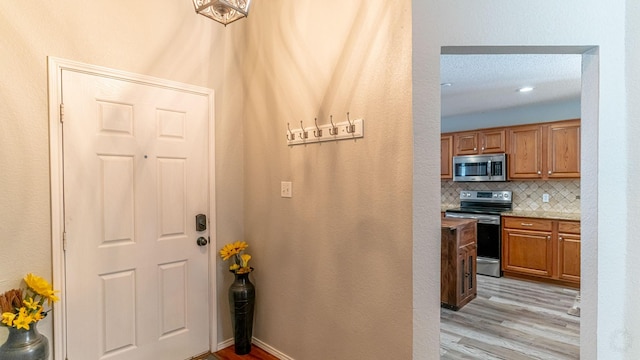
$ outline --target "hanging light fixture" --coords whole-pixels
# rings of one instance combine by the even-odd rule
[[[248,16],[248,13],[251,0],[193,0],[195,7],[197,13],[212,19],[225,25]]]

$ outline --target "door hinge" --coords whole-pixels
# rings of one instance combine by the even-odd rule
[[[62,236],[63,244],[63,251],[66,251],[67,249],[67,239],[66,232],[63,232]]]
[[[63,123],[64,121],[64,105],[62,102],[60,105],[60,122]]]

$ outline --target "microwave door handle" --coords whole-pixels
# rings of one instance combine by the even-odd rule
[[[491,162],[492,164],[491,160],[488,160],[487,163],[487,173],[490,180],[492,177],[492,173]]]

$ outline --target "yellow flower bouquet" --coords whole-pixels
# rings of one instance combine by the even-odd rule
[[[1,324],[5,326],[28,330],[30,329],[30,324],[38,322],[45,317],[50,310],[44,311],[45,300],[49,307],[55,302],[60,299],[55,295],[58,291],[53,290],[51,285],[45,279],[30,273],[23,278],[26,285],[26,289],[12,289],[0,295],[0,310],[2,314]]]
[[[225,245],[220,251],[220,255],[224,261],[232,258],[233,262],[228,269],[236,274],[242,274],[251,272],[253,269],[247,265],[252,256],[242,252],[249,246],[245,241],[238,241]]]

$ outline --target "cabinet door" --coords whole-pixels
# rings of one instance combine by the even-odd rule
[[[547,127],[548,140],[547,175],[550,178],[580,178],[580,121],[556,124],[552,124]]]
[[[477,269],[476,252],[476,246],[475,243],[458,248],[458,289],[456,290],[458,294],[458,299],[457,304],[465,304],[476,296],[477,291],[476,276]]]
[[[529,231],[510,229],[503,230],[503,270],[544,277],[552,277],[553,273],[553,261],[552,232],[534,231]]]
[[[452,165],[453,147],[453,135],[446,135],[441,137],[441,179],[452,179],[453,177]]]
[[[508,162],[509,166],[508,170],[510,179],[538,179],[542,178],[542,130],[541,126],[525,126],[514,128],[509,130],[509,139],[510,141]]]
[[[479,153],[478,146],[478,132],[466,132],[464,133],[457,133],[454,135],[455,149],[455,155],[473,155]]]
[[[580,279],[580,235],[572,234],[566,234],[560,233],[558,236],[558,247],[559,265],[558,269],[559,273],[558,275],[560,279],[577,282],[579,283]]]
[[[479,133],[481,147],[480,152],[485,154],[492,153],[502,153],[506,152],[506,130],[502,129],[498,129],[500,130],[484,131]]]

